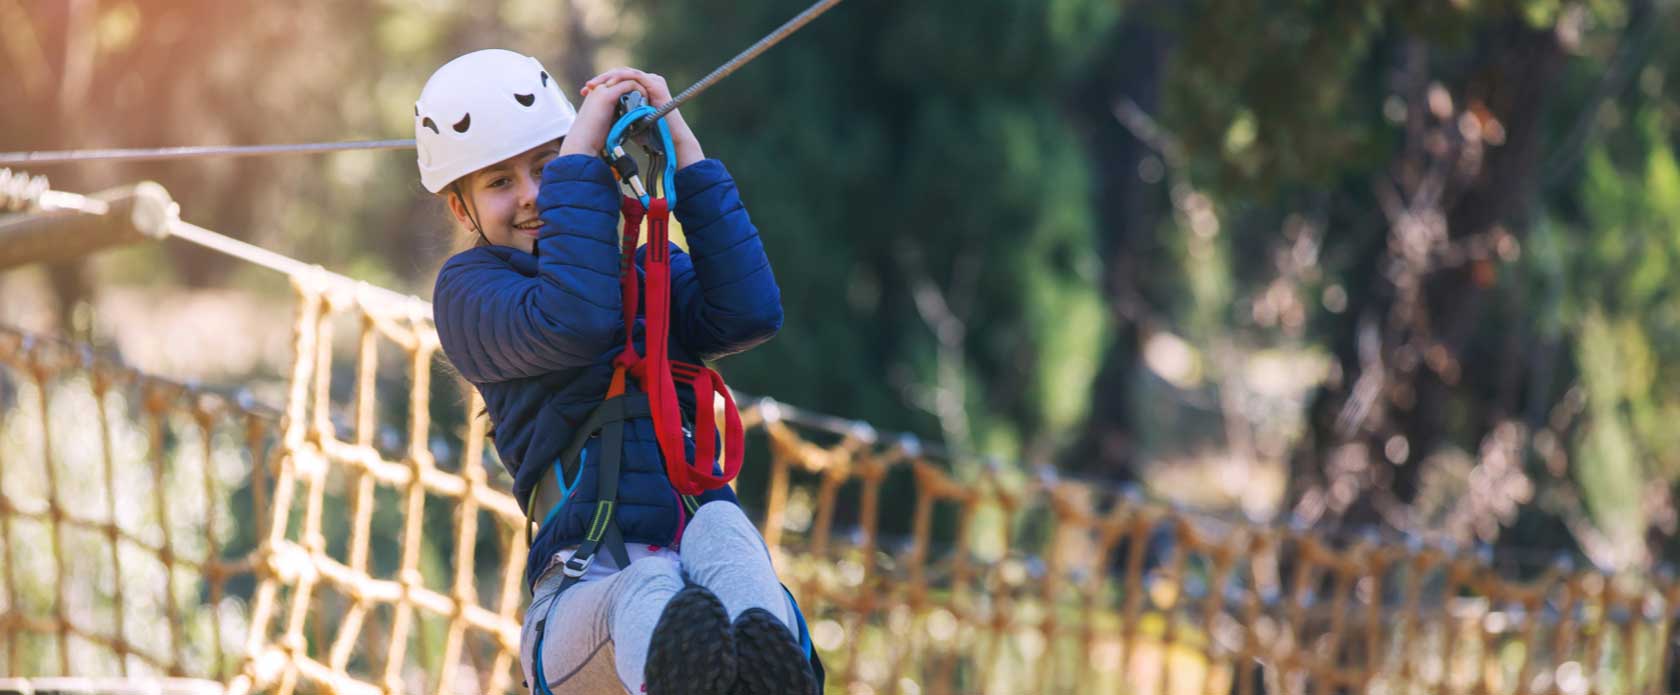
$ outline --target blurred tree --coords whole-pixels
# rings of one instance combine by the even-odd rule
[[[1288,244],[1289,226],[1264,223],[1294,212],[1325,221],[1322,280],[1298,287],[1321,297],[1308,322],[1309,340],[1328,344],[1336,354],[1330,379],[1313,403],[1311,436],[1292,456],[1292,511],[1308,521],[1334,525],[1384,524],[1414,531],[1443,531],[1431,507],[1458,452],[1472,452],[1474,468],[1448,507],[1481,509],[1493,524],[1474,523],[1461,539],[1556,546],[1556,530],[1567,526],[1595,559],[1622,564],[1643,560],[1625,544],[1660,522],[1672,538],[1670,440],[1635,423],[1654,420],[1669,405],[1645,387],[1655,375],[1647,331],[1669,331],[1659,278],[1669,257],[1649,250],[1661,228],[1672,103],[1660,95],[1667,55],[1651,58],[1654,30],[1673,14],[1673,3],[1509,1],[1476,4],[1210,0],[1180,5],[1167,21],[1175,36],[1164,118],[1181,140],[1187,164],[1221,212],[1239,218],[1220,239],[1236,259]],[[1219,324],[1251,333],[1271,280],[1249,262],[1221,267],[1236,284],[1234,302]],[[1624,136],[1620,113],[1640,113],[1639,137]],[[1542,505],[1514,510],[1532,494],[1531,476],[1541,480]],[[1499,469],[1508,450],[1529,466]],[[1480,495],[1510,498],[1478,508]],[[1499,525],[1516,525],[1518,534],[1501,536]],[[1572,501],[1578,484],[1586,502]]]
[[[1151,319],[1152,307],[1170,306],[1180,275],[1164,271],[1155,236],[1166,210],[1155,185],[1165,177],[1165,163],[1151,145],[1128,131],[1116,117],[1116,110],[1124,100],[1151,117],[1159,113],[1163,74],[1174,37],[1161,24],[1172,3],[1137,0],[1127,6],[1125,17],[1104,38],[1069,95],[1083,142],[1095,156],[1091,157],[1094,179],[1093,211],[1098,220],[1099,248],[1103,264],[1101,289],[1114,328],[1091,388],[1091,408],[1084,429],[1064,460],[1069,471],[1120,481],[1135,479],[1133,465],[1139,457],[1135,425],[1141,416],[1127,395],[1133,392],[1146,336],[1142,326]]]

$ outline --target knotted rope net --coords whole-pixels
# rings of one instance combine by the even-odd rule
[[[447,379],[428,305],[316,271],[294,272],[293,355],[282,406],[149,376],[89,349],[8,329],[0,334],[0,677],[0,691],[65,676],[204,683],[229,692],[433,693],[522,691],[517,658],[526,528],[487,447],[482,417],[444,433],[431,419],[439,398],[467,399],[467,413],[482,407]],[[1514,693],[1671,693],[1672,630],[1680,584],[1667,577],[1617,575],[1553,565],[1522,573],[1494,567],[1476,554],[1376,537],[1348,540],[1169,509],[1081,482],[945,461],[919,446],[765,400],[744,398],[749,450],[739,490],[806,611],[835,693]]]

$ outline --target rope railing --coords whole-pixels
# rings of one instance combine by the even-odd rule
[[[526,527],[502,480],[491,478],[482,418],[445,433],[430,419],[435,398],[463,398],[450,383],[433,384],[441,356],[428,304],[408,296],[392,307],[377,292],[343,292],[343,281],[293,260],[296,311],[285,401],[280,409],[148,377],[89,350],[12,331],[0,332],[0,630],[1,677],[196,677],[225,683],[229,692],[515,692]],[[1557,568],[1534,577],[1504,576],[1475,553],[1374,537],[1326,539],[1307,529],[1261,525],[1173,509],[1101,486],[1001,465],[956,467],[936,445],[766,399],[742,399],[750,449],[738,490],[811,621],[813,639],[830,666],[832,693],[1417,693],[1650,694],[1674,692],[1672,628],[1680,586],[1672,578]],[[335,353],[334,329],[357,326],[350,354]]]
[[[227,396],[140,373],[100,357],[88,348],[0,329],[0,401],[7,405],[0,427],[0,558],[4,559],[0,652],[8,676],[37,675],[24,665],[52,666],[60,676],[79,676],[90,665],[104,666],[113,676],[158,677],[194,672],[209,679],[230,675],[235,664],[221,615],[231,584],[254,577],[254,553],[238,551],[238,540],[223,520],[234,513],[228,506],[233,488],[247,489],[255,507],[265,507],[262,473],[271,444],[273,414],[242,396]],[[73,658],[91,647],[109,657],[84,664]],[[231,470],[215,465],[232,456],[248,464]],[[207,639],[189,640],[188,630],[202,632]]]
[[[117,188],[90,196],[54,190],[46,178],[0,168],[0,209],[10,209],[24,213],[0,218],[0,270],[28,263],[62,260],[113,247],[166,238],[179,239],[246,262],[295,277],[306,276],[340,298],[364,303],[390,321],[419,313],[430,316],[430,304],[422,300],[350,278],[182,220],[179,206],[161,186],[148,182]]]
[[[0,168],[0,212],[21,212],[27,210],[47,211],[66,210],[102,215],[109,211],[103,202],[76,194],[52,190],[46,177]]]
[[[1390,692],[1602,692],[1664,692],[1674,586],[1658,582],[1634,583],[1593,572],[1556,572],[1528,583],[1497,579],[1477,558],[1370,543],[1337,549],[1302,531],[1245,528],[1102,493],[1068,481],[1033,481],[1019,488],[990,474],[960,482],[942,462],[860,436],[797,423],[785,405],[747,400],[746,424],[770,445],[762,496],[746,497],[796,592],[812,614],[814,633],[840,684],[925,692],[1272,692],[1262,675],[1358,689],[1386,682]],[[261,545],[220,561],[220,577],[259,577],[247,603],[249,626],[233,690],[500,692],[513,690],[520,594],[520,514],[469,452],[455,465],[440,465],[411,437],[394,459],[375,445],[371,383],[385,326],[363,322],[353,401],[334,405],[319,349],[305,351],[292,376],[305,408],[282,419],[251,405],[141,376],[127,377],[149,420],[176,406],[255,422],[274,455],[253,444],[246,475]],[[88,641],[145,667],[112,673],[217,675],[189,670],[186,643],[146,651],[55,609],[24,619],[13,574],[7,590],[6,630]],[[19,523],[57,520],[63,532],[115,535],[111,545],[170,560],[186,574],[200,575],[210,563],[181,555],[125,526],[80,518],[61,497],[27,502],[8,492],[0,506],[9,558],[17,556]],[[113,372],[87,355],[12,332],[2,344],[10,372],[48,393],[55,378],[102,384],[75,371]],[[494,528],[494,542],[459,543],[446,572],[419,567],[427,506],[447,508],[457,539],[483,538],[480,528]],[[380,500],[402,508],[407,518],[397,539],[375,539],[371,521]],[[430,671],[414,675],[420,621],[442,636]],[[334,307],[305,293],[298,326],[330,326]],[[422,333],[394,336],[415,348],[403,366],[410,370],[433,346]],[[892,510],[881,506],[890,484],[913,490],[913,503]],[[377,570],[368,553],[382,544],[400,547],[399,561]],[[905,541],[885,545],[882,524],[909,527]],[[327,345],[331,334],[302,330],[301,347]],[[19,401],[8,409],[8,431],[27,414]],[[982,543],[982,517],[990,514],[997,539]],[[342,439],[334,409],[355,413]],[[19,448],[7,448],[6,469],[20,471]],[[488,550],[500,559],[488,573],[476,554]],[[9,657],[8,676],[25,673],[17,655]],[[36,673],[70,670],[49,658]],[[123,571],[122,554],[111,549],[111,567]],[[9,641],[9,654],[28,652],[23,642]],[[329,526],[350,538],[329,544]],[[1515,644],[1523,658],[1504,665]]]

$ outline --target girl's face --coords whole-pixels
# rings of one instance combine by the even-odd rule
[[[452,214],[464,228],[473,229],[474,220],[489,243],[520,249],[532,253],[541,225],[535,205],[543,167],[558,154],[559,144],[555,142],[545,144],[467,175],[451,187],[458,195],[447,195]]]

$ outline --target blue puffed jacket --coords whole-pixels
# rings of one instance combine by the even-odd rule
[[[537,204],[543,222],[535,256],[510,247],[482,246],[452,256],[440,270],[434,290],[434,317],[443,350],[456,369],[481,392],[494,426],[494,443],[514,481],[514,495],[524,501],[573,438],[574,431],[603,399],[625,340],[619,269],[619,189],[606,164],[596,157],[571,155],[554,159],[543,171]],[[672,245],[669,358],[698,364],[742,351],[770,339],[783,323],[780,294],[763,247],[727,170],[717,160],[703,160],[677,172],[674,215],[688,237],[689,255]],[[685,515],[679,496],[669,482],[650,419],[627,421],[616,519],[626,542],[668,546],[676,540]],[[573,491],[554,518],[540,528],[528,559],[526,581],[531,586],[555,551],[581,543],[595,506],[600,436],[586,445],[583,465],[568,485]],[[720,499],[736,502],[732,489],[724,487],[699,496],[702,503]],[[636,347],[644,350],[642,314],[634,324]],[[692,412],[692,393],[677,389],[686,412]],[[644,274],[645,245],[636,258],[637,273]],[[539,521],[548,510],[534,510]]]

